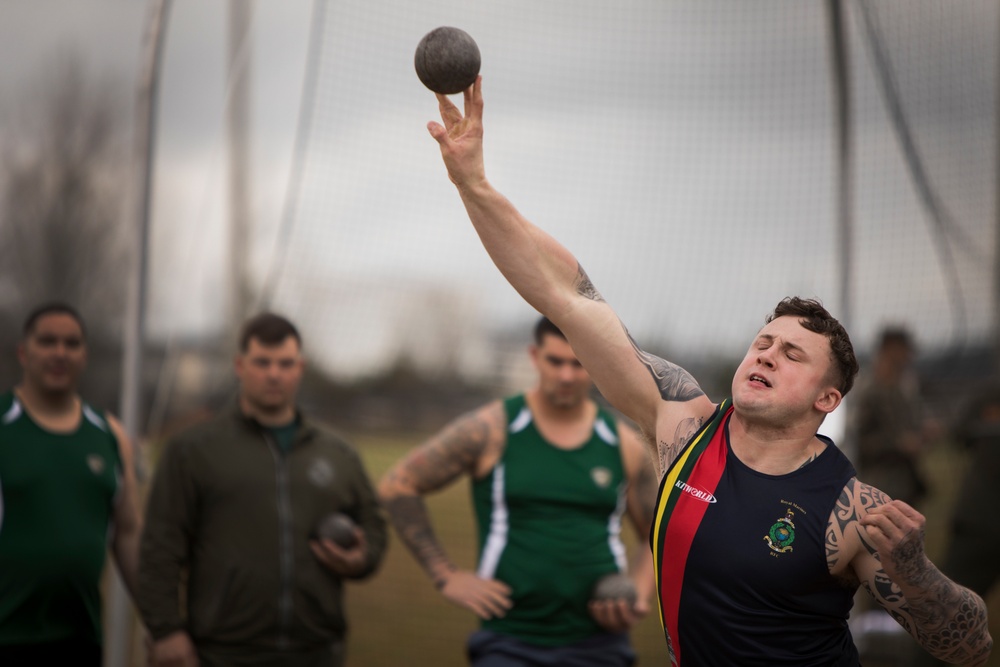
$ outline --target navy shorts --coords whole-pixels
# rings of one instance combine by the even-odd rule
[[[7,667],[33,667],[37,665],[71,665],[75,667],[101,667],[102,661],[102,647],[95,643],[82,640],[69,640],[37,644],[0,645],[0,665]]]
[[[481,629],[470,636],[467,643],[467,656],[472,667],[630,667],[636,662],[636,655],[626,634],[601,634],[573,644],[554,647],[529,644],[508,636]]]

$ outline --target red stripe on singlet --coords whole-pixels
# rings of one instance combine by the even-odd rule
[[[659,587],[661,611],[665,630],[669,635],[677,665],[681,665],[682,647],[678,630],[679,609],[686,565],[694,538],[710,503],[695,497],[683,488],[685,484],[696,491],[714,494],[725,466],[727,450],[725,442],[725,424],[731,409],[722,418],[722,424],[717,428],[710,441],[701,449],[696,442],[666,476],[664,492],[669,487],[669,494],[661,494],[658,522],[660,540]]]

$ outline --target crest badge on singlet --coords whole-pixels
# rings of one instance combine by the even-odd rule
[[[86,461],[88,467],[95,476],[101,475],[105,468],[105,462],[103,458],[96,454],[91,454],[87,456]]]
[[[794,511],[788,509],[785,516],[779,519],[772,525],[764,539],[772,551],[779,553],[786,553],[792,551],[792,544],[795,539],[795,526],[792,520],[794,517]]]
[[[612,472],[607,468],[599,466],[591,469],[591,477],[594,482],[599,488],[603,489],[608,487],[612,480]]]

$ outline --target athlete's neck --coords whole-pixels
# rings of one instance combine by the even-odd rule
[[[14,387],[14,392],[22,406],[37,423],[46,429],[54,431],[70,431],[75,429],[78,424],[81,412],[81,400],[75,392],[48,392],[40,389],[26,382]]]
[[[296,415],[295,405],[283,406],[279,409],[271,410],[258,406],[241,396],[240,401],[240,407],[242,412],[245,416],[253,419],[263,426],[275,428],[286,426],[294,422]]]
[[[586,399],[572,406],[556,406],[547,401],[538,388],[525,393],[525,400],[530,410],[537,429],[549,443],[562,448],[573,448],[581,446],[590,439],[597,408],[593,401]]]
[[[765,474],[776,475],[786,474],[801,467],[818,456],[826,448],[826,444],[816,437],[816,429],[806,425],[796,428],[775,429],[762,427],[758,424],[741,419],[739,413],[735,413],[729,423],[730,448],[740,461],[752,469]]]

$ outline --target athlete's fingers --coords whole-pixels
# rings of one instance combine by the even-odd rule
[[[439,93],[435,93],[439,103],[439,112],[446,128],[449,130],[455,125],[459,123],[463,118],[462,114],[458,109],[451,101],[448,96]]]
[[[591,615],[597,623],[607,630],[613,632],[622,632],[628,630],[638,619],[628,601],[624,599],[592,601],[587,604]]]
[[[465,116],[478,122],[481,121],[484,106],[483,104],[481,87],[482,81],[482,76],[478,75],[473,85],[463,91],[463,95],[465,110]]]
[[[427,128],[432,137],[440,144],[444,144],[448,139],[447,129],[439,123],[432,121],[427,123]]]

